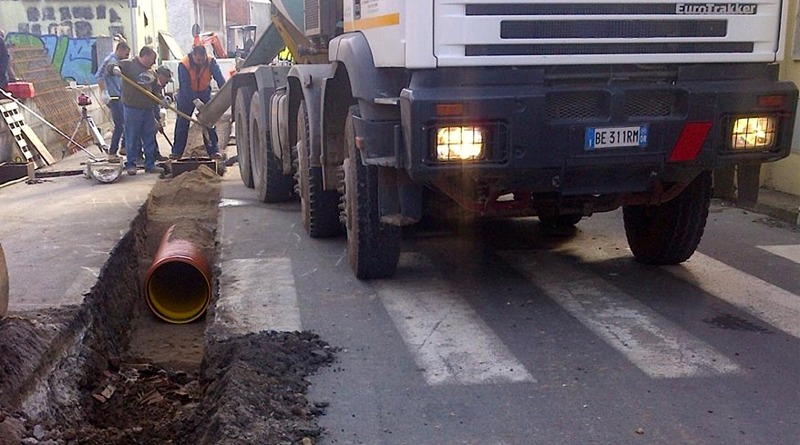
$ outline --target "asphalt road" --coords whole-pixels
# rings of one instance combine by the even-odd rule
[[[465,444],[497,445],[566,444],[699,444],[800,445],[800,232],[740,209],[714,206],[698,253],[682,266],[648,268],[635,262],[627,249],[620,212],[596,215],[577,224],[577,230],[546,234],[533,218],[482,223],[459,234],[442,228],[407,232],[396,278],[365,283],[354,279],[348,266],[344,239],[312,240],[303,231],[297,203],[268,205],[257,202],[254,191],[243,188],[234,170],[224,181],[221,208],[221,297],[216,316],[240,332],[263,329],[316,331],[329,343],[341,348],[337,363],[312,378],[311,399],[330,403],[320,422],[329,431],[320,444],[422,445]]]

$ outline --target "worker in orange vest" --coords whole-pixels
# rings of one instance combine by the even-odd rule
[[[221,89],[225,81],[219,66],[215,58],[207,54],[206,48],[201,45],[195,45],[189,55],[183,58],[178,67],[179,90],[177,94],[177,109],[187,116],[191,116],[195,109],[194,101],[198,99],[204,103],[208,102],[211,97],[211,83],[212,77]],[[179,115],[175,124],[174,141],[171,158],[180,158],[185,150],[189,128],[189,120]],[[209,157],[216,158],[221,158],[218,145],[218,136],[214,127],[207,131],[208,137],[204,134],[204,144]]]

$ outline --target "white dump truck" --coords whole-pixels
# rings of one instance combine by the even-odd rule
[[[402,226],[417,223],[428,210],[451,202],[479,216],[498,217],[537,216],[545,224],[567,227],[592,214],[622,208],[626,233],[634,257],[646,264],[677,264],[691,257],[703,235],[712,191],[712,172],[720,167],[776,161],[789,154],[797,103],[797,86],[778,80],[788,0],[757,0],[745,3],[695,1],[607,0],[520,1],[516,0],[272,0],[272,23],[228,87],[236,124],[241,179],[266,203],[300,198],[304,226],[311,238],[346,234],[349,262],[357,278],[387,278],[395,272],[400,250]],[[271,63],[285,44],[291,50],[294,64]]]

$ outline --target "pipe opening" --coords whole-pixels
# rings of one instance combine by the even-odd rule
[[[211,286],[206,276],[195,266],[182,260],[174,260],[163,263],[154,269],[151,274],[145,290],[148,304],[155,314],[166,321],[173,323],[188,323],[202,316],[208,306],[211,294]]]

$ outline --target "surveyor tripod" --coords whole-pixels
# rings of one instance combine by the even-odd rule
[[[69,150],[71,144],[78,145],[75,141],[75,137],[79,130],[82,124],[85,124],[88,133],[92,136],[94,143],[98,146],[102,153],[108,153],[108,147],[100,130],[97,126],[92,116],[88,112],[87,106],[92,103],[89,97],[82,93],[78,97],[78,103],[81,107],[81,118],[78,122],[75,129],[72,134],[67,145],[64,150],[65,152]]]

